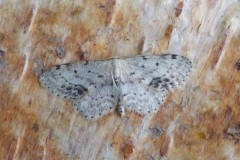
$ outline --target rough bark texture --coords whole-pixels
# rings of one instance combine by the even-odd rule
[[[165,1],[155,0],[142,1],[132,0],[85,0],[73,1],[61,0],[57,1],[39,0],[34,1],[0,0],[0,149],[0,159],[80,159],[84,160],[103,159],[142,159],[146,160],[169,159],[239,159],[240,153],[239,141],[240,133],[240,2],[236,0],[217,0],[213,1],[205,0],[200,1],[196,0]],[[187,85],[183,91],[172,93],[166,103],[156,115],[143,117],[136,114],[128,112],[126,118],[121,118],[117,113],[111,114],[95,122],[88,121],[83,118],[75,111],[70,102],[54,97],[40,86],[38,79],[43,69],[59,64],[84,60],[93,60],[114,57],[134,56],[146,52],[154,54],[169,52],[187,56],[194,63],[194,70]]]

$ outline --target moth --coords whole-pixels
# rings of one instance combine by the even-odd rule
[[[107,60],[91,61],[80,61],[80,62],[58,65],[45,71],[40,77],[40,84],[55,95],[72,101],[74,106],[85,118],[89,119],[96,120],[109,113],[114,111],[117,108],[121,116],[125,116],[125,109],[131,111],[136,112],[143,115],[155,113],[159,110],[160,106],[165,102],[168,93],[178,87],[182,86],[191,72],[192,64],[189,59],[183,56],[172,54],[163,54],[159,55],[145,55],[128,58],[116,58]]]

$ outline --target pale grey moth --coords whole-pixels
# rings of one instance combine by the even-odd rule
[[[41,85],[57,96],[72,100],[75,108],[86,118],[95,120],[109,113],[114,111],[117,106],[119,112],[123,117],[125,114],[125,109],[144,115],[158,112],[160,105],[164,104],[168,92],[182,85],[191,71],[192,65],[190,60],[183,56],[171,54],[163,54],[161,55],[146,55],[123,59],[118,58],[100,61],[83,61],[75,63],[58,65],[46,71],[41,75],[40,80]]]

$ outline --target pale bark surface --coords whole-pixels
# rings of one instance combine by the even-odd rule
[[[50,1],[44,0],[28,1],[0,0],[0,7],[0,146],[0,159],[79,159],[84,160],[105,159],[109,160],[128,159],[141,159],[147,160],[158,159],[239,159],[240,155],[239,139],[240,133],[240,2],[236,0],[170,1],[154,0],[144,1],[122,0],[118,1],[108,0]],[[108,115],[96,122],[87,121],[75,111],[70,102],[53,96],[40,86],[38,79],[43,69],[59,64],[84,60],[90,60],[105,59],[111,57],[128,57],[146,53],[157,54],[169,52],[183,55],[189,58],[194,64],[194,70],[184,90],[170,94],[167,101],[156,115],[143,117],[136,114],[128,112],[125,118],[121,118],[116,112]]]

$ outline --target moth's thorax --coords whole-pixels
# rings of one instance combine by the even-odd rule
[[[120,59],[114,59],[113,62],[114,75],[112,76],[120,78],[122,74],[125,69],[126,68],[127,68],[126,64],[125,64],[124,60]]]
[[[128,75],[129,63],[128,65],[124,59],[114,59],[114,63],[113,61],[114,67],[113,67],[114,69],[113,76],[115,80],[119,82],[123,82],[127,81],[127,80],[129,76]]]

